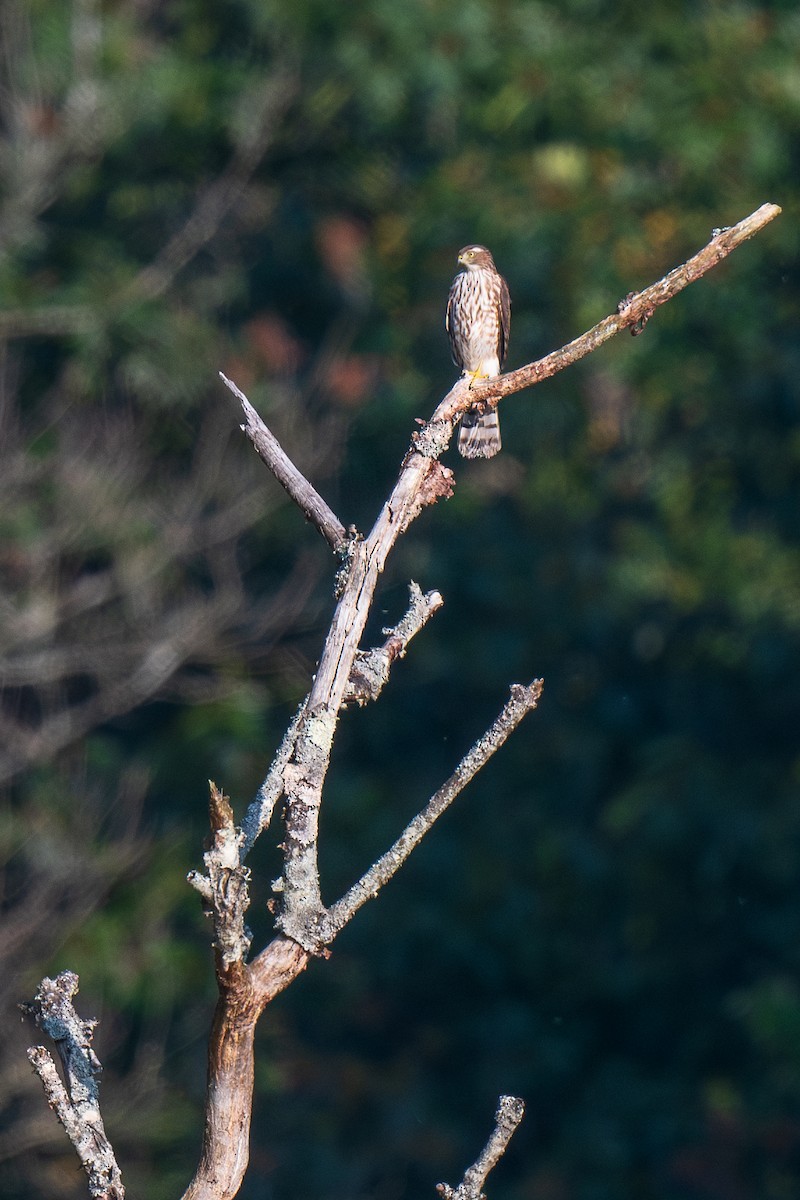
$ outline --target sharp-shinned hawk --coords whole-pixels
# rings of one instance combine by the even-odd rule
[[[455,276],[448,298],[446,324],[454,363],[467,375],[476,380],[499,376],[505,360],[510,332],[510,297],[507,282],[499,273],[489,250],[479,245],[469,245],[459,252],[458,261],[464,269]],[[490,409],[482,413],[475,409],[465,413],[462,417],[458,443],[459,452],[466,458],[491,457],[502,448],[497,410]]]

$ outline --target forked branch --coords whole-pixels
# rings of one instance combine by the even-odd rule
[[[413,819],[390,849],[376,861],[362,877],[328,912],[323,925],[325,941],[331,941],[369,899],[375,898],[380,890],[397,872],[434,824],[488,760],[503,744],[527,714],[536,707],[543,691],[543,680],[535,680],[529,686],[513,685],[510,699],[491,727],[473,746],[447,781],[436,792],[422,811]]]
[[[318,865],[319,812],[339,714],[346,702],[376,699],[394,662],[441,603],[441,596],[412,587],[410,608],[379,648],[360,649],[381,573],[396,542],[425,507],[452,493],[453,473],[439,462],[463,413],[477,402],[495,407],[502,398],[553,375],[594,350],[623,329],[640,330],[657,307],[707,271],[781,212],[775,205],[766,205],[734,227],[720,232],[697,255],[642,292],[627,297],[616,312],[560,350],[518,370],[471,388],[460,379],[438,405],[430,421],[414,435],[397,480],[367,537],[347,529],[291,461],[236,384],[221,376],[243,406],[246,434],[296,504],[341,558],[336,608],[310,691],[292,720],[262,786],[238,829],[227,799],[213,787],[211,798],[211,845],[205,857],[206,875],[192,875],[213,919],[219,997],[210,1040],[205,1126],[201,1161],[184,1200],[231,1200],[239,1190],[247,1165],[254,1071],[254,1031],[264,1007],[304,969],[312,955],[321,955],[359,908],[393,877],[437,819],[540,699],[542,681],[512,688],[512,697],[496,721],[392,846],[330,910],[323,906]],[[122,1200],[122,1184],[97,1108],[90,1023],[81,1023],[73,1011],[75,1026],[66,1041],[83,1064],[80,1077],[64,1062],[70,1090],[64,1090],[48,1052],[39,1047],[30,1052],[48,1095],[88,1171],[93,1196]],[[249,896],[245,857],[282,800],[285,826],[283,873],[273,886],[280,899],[277,936],[248,963],[250,935],[243,922]],[[522,1101],[501,1097],[494,1134],[457,1189],[440,1184],[442,1200],[478,1200],[487,1175],[503,1153],[523,1114]],[[63,1052],[66,1025],[39,1019],[50,1004],[48,987],[64,994],[69,1012],[78,977],[67,975],[44,981],[31,1010]],[[85,1147],[96,1143],[104,1152],[95,1160]]]
[[[102,1068],[91,1046],[95,1022],[79,1018],[72,1001],[78,990],[78,975],[66,970],[55,979],[43,978],[33,1001],[19,1006],[54,1043],[60,1057],[66,1083],[62,1082],[51,1054],[42,1046],[29,1047],[28,1058],[42,1082],[48,1103],[62,1124],[88,1176],[89,1192],[94,1200],[124,1200],[124,1187],[112,1146],[105,1132],[99,1105],[98,1076]]]
[[[309,954],[322,954],[338,930],[397,869],[416,842],[417,830],[410,827],[397,843],[330,913],[323,905],[318,865],[319,811],[340,709],[352,692],[355,666],[380,575],[395,544],[422,510],[453,491],[453,474],[438,461],[448,445],[459,417],[478,399],[495,405],[502,397],[557,372],[597,348],[622,328],[639,328],[655,308],[697,278],[780,212],[776,206],[767,205],[732,229],[716,235],[704,251],[644,292],[627,298],[621,310],[554,355],[473,390],[461,379],[439,404],[430,422],[414,436],[399,476],[370,533],[363,540],[354,536],[344,542],[342,523],[314,500],[292,472],[284,472],[286,489],[335,549],[346,552],[339,582],[339,598],[309,696],[282,743],[280,779],[270,771],[267,808],[283,798],[285,822],[284,871],[276,886],[282,901],[277,922],[282,934],[271,946],[282,949],[296,942],[300,955],[293,970],[303,969]],[[213,1145],[205,1146],[206,1168],[197,1173],[191,1197],[211,1197]],[[252,964],[249,976],[260,987],[270,987],[266,949]],[[435,796],[421,821],[435,819],[438,801]],[[539,694],[528,691],[525,711],[534,706]],[[237,391],[249,417],[246,399]]]

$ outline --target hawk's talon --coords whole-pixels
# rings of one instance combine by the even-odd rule
[[[465,371],[464,374],[470,381],[468,386],[468,390],[471,390],[476,383],[491,378],[488,374],[482,372],[480,367],[473,371]]]

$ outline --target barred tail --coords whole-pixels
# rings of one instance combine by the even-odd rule
[[[500,451],[502,445],[499,426],[499,418],[496,410],[489,410],[481,414],[475,411],[468,412],[463,415],[459,432],[458,447],[459,453],[466,458],[490,458]]]

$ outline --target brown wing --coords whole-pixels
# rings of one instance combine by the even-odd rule
[[[509,289],[505,277],[499,276],[500,286],[500,310],[498,355],[499,363],[502,370],[507,353],[510,334],[511,306]]]
[[[461,334],[458,328],[459,318],[456,309],[456,294],[461,281],[460,273],[454,280],[448,296],[445,324],[449,339],[452,360],[457,367],[463,370],[464,364],[460,351],[459,346]]]

